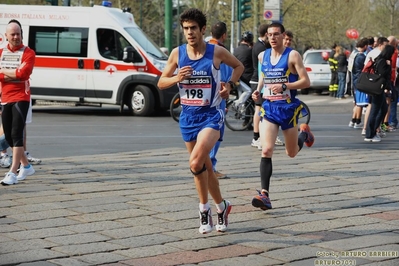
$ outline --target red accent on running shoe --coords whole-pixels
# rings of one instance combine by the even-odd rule
[[[303,132],[307,133],[307,140],[306,138],[305,143],[307,147],[311,147],[314,144],[315,138],[313,134],[310,130],[310,127],[306,124],[301,124],[300,127],[300,132]]]

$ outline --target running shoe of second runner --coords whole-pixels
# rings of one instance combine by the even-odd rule
[[[262,190],[262,191],[257,190],[258,194],[259,195],[254,196],[252,200],[252,204],[253,206],[261,209],[264,210],[272,209],[272,207],[270,199],[268,196],[268,192],[266,190]]]
[[[311,147],[314,143],[315,139],[313,134],[310,130],[310,129],[309,125],[305,124],[301,124],[300,127],[300,132],[305,132],[307,135],[305,142],[305,143],[307,147]]]

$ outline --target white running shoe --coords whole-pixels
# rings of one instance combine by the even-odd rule
[[[26,168],[21,165],[20,168],[19,175],[18,173],[17,180],[20,181],[25,180],[27,176],[33,175],[35,172],[35,171],[32,165],[30,163],[28,168]]]
[[[348,127],[354,127],[355,123],[351,121],[350,121],[348,125]]]
[[[224,200],[225,208],[223,212],[219,213],[219,212],[217,213],[218,217],[218,222],[215,226],[216,230],[219,232],[224,232],[227,230],[228,224],[228,216],[231,211],[232,206],[230,202],[226,200]]]
[[[42,161],[41,159],[32,157],[29,153],[29,152],[26,151],[25,153],[29,163],[32,164],[37,165],[41,163]]]
[[[252,139],[251,146],[254,147],[258,148],[261,144],[260,142],[260,138],[256,139],[258,140]]]
[[[17,184],[18,182],[17,177],[14,173],[10,172],[9,172],[7,173],[6,173],[5,177],[1,182],[2,185],[10,185]]]
[[[355,129],[358,129],[363,128],[363,123],[355,123],[354,126]]]
[[[363,129],[361,135],[364,136],[366,135],[366,129]]]
[[[213,229],[213,225],[211,213],[211,209],[209,209],[202,212],[201,211],[199,212],[200,220],[200,224],[199,231],[201,234],[205,234],[210,233]]]
[[[380,142],[381,140],[381,138],[377,135],[376,135],[372,138],[365,138],[364,141],[369,142]]]
[[[377,135],[381,138],[385,138],[386,137],[386,133],[383,131],[379,131],[381,132],[377,132]]]
[[[1,156],[0,161],[0,167],[5,168],[9,168],[12,162],[12,156],[7,155],[9,154],[3,154],[5,155]]]
[[[275,145],[280,146],[284,146],[285,144],[279,137],[278,135],[275,142]]]

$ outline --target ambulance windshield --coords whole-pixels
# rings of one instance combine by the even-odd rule
[[[129,34],[146,52],[152,56],[157,59],[163,60],[167,60],[168,59],[166,55],[161,51],[157,44],[154,43],[152,39],[145,34],[140,28],[136,27],[132,27],[128,28],[124,28]]]

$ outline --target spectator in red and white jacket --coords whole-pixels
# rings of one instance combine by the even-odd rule
[[[22,44],[22,31],[21,24],[16,20],[11,20],[7,26],[5,35],[8,41],[8,46],[0,50],[0,81],[1,93],[2,115],[2,123],[6,140],[12,149],[13,155],[13,161],[10,170],[1,182],[4,185],[10,185],[15,184],[25,179],[28,175],[32,175],[35,171],[28,161],[24,151],[24,130],[28,111],[30,103],[30,88],[29,79],[34,67],[35,59],[35,53],[32,49]],[[17,171],[21,163],[20,171],[17,177]]]

